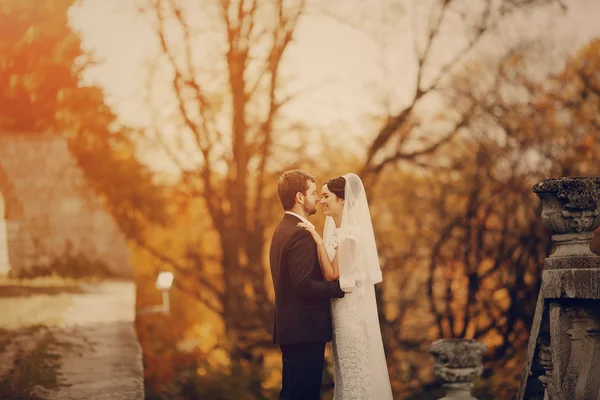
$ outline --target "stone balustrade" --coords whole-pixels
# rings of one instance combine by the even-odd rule
[[[594,230],[600,226],[600,178],[577,177],[548,179],[535,185],[533,191],[540,197],[543,207],[542,218],[551,235],[556,250],[545,259],[541,286],[531,331],[526,362],[517,399],[540,400],[596,400],[600,398],[600,320],[600,258],[590,250],[590,243],[594,236]]]

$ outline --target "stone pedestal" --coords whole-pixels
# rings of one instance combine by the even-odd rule
[[[545,261],[541,287],[531,332],[526,363],[517,399],[549,399],[598,400],[600,396],[600,310],[600,257],[591,252],[589,245],[594,236],[593,231],[600,226],[600,178],[559,178],[546,180],[535,185],[533,190],[540,197],[543,207],[542,217],[545,225],[551,232],[556,249]]]
[[[441,380],[446,391],[446,396],[439,400],[477,400],[471,395],[471,391],[474,381],[482,374],[483,368],[482,357],[486,347],[481,343],[473,340],[461,339],[440,339],[432,344],[430,351],[435,356],[434,373]]]

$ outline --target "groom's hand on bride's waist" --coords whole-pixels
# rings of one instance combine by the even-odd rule
[[[345,295],[345,293],[341,288],[339,279],[332,282],[335,283],[335,287],[337,291],[337,298],[343,298]]]

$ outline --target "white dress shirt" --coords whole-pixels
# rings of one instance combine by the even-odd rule
[[[314,225],[304,217],[296,213],[289,211],[285,211],[285,214],[289,214],[294,216],[298,218],[310,227],[314,229]]]

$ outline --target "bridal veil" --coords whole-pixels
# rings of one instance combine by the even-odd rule
[[[351,292],[353,296],[360,295],[359,321],[364,324],[368,337],[368,352],[370,356],[371,371],[369,372],[375,399],[392,399],[392,395],[380,328],[374,285],[382,281],[382,275],[366,193],[362,182],[359,176],[353,173],[345,174],[345,198],[340,229],[336,229],[335,223],[332,217],[326,218],[323,236],[325,244],[331,247],[337,247],[340,278],[340,285],[345,292]]]

